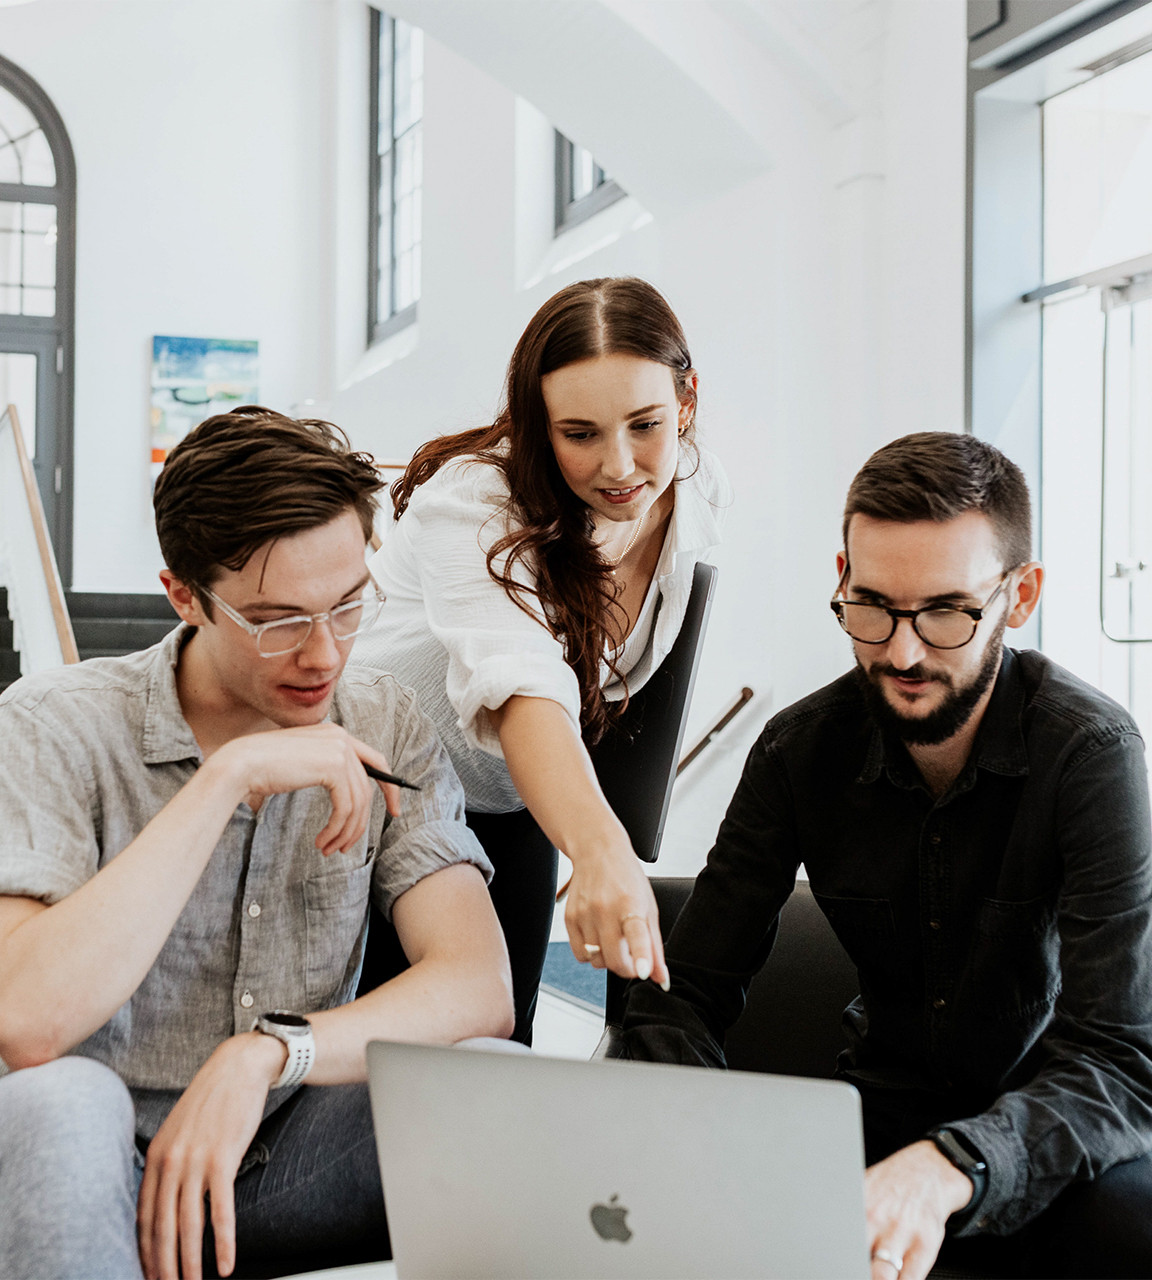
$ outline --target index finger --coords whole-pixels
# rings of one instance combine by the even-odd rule
[[[625,951],[631,955],[637,977],[643,980],[657,976],[656,961],[663,967],[663,954],[658,930],[647,915],[636,914],[625,915],[621,923]]]

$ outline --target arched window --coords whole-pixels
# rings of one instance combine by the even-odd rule
[[[75,164],[71,146],[60,116],[41,87],[20,68],[0,56],[0,405],[16,403],[27,438],[63,583],[71,582],[72,470],[72,395],[75,235]]]

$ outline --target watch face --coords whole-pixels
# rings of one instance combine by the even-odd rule
[[[274,1011],[264,1015],[265,1020],[271,1023],[288,1028],[304,1029],[310,1025],[306,1017],[286,1011]]]

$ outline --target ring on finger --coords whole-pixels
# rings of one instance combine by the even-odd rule
[[[648,917],[641,913],[628,913],[620,918],[620,925],[622,929],[626,922],[632,919],[644,920]]]
[[[895,1254],[884,1248],[875,1248],[872,1253],[872,1259],[879,1261],[884,1262],[893,1267],[897,1275],[901,1273],[904,1261],[902,1255]]]
[[[592,943],[583,943],[585,953],[590,956],[600,953],[601,949],[599,945]]]

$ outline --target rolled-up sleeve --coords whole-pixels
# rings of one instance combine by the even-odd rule
[[[561,705],[575,724],[579,724],[580,698],[576,676],[565,660],[562,644],[548,629],[531,592],[530,572],[521,564],[514,567],[513,578],[526,588],[521,598],[531,613],[520,607],[490,575],[486,559],[488,550],[506,531],[507,490],[500,472],[490,464],[472,461],[448,465],[417,490],[408,509],[390,533],[401,544],[387,552],[415,566],[429,630],[448,655],[446,690],[468,744],[500,756],[500,741],[484,711],[501,707],[512,696],[543,697]],[[502,555],[494,563],[499,570],[507,567],[507,557]]]
[[[373,872],[373,898],[389,920],[396,900],[424,877],[450,866],[463,863],[474,864],[488,882],[494,871],[478,840],[466,824],[464,793],[431,720],[422,714],[411,695],[397,693],[392,763],[397,772],[419,789],[404,791],[400,815],[385,822]]]

